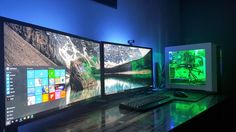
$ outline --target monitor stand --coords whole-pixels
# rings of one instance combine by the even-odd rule
[[[153,88],[152,91],[155,92],[161,91],[165,91],[165,89],[161,88]]]

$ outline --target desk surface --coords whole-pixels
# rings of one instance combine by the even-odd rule
[[[217,104],[222,101],[221,97],[214,95],[210,95],[196,102],[176,101],[171,102],[144,113],[134,112],[119,109],[118,104],[119,106],[119,101],[110,104],[100,108],[96,109],[81,115],[63,123],[60,123],[52,127],[47,129],[48,132],[53,131],[65,132],[80,131],[139,131],[164,131],[162,132],[168,131],[182,124]]]

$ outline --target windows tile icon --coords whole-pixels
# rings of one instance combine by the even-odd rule
[[[42,102],[48,102],[49,100],[49,94],[43,94],[42,97]]]
[[[60,84],[60,78],[55,78],[55,84]]]
[[[27,87],[34,87],[35,85],[35,80],[33,79],[27,79]]]
[[[61,71],[59,70],[55,70],[55,76],[56,78],[61,76]]]
[[[41,79],[42,83],[42,86],[47,86],[48,84],[48,78],[43,78]]]
[[[49,81],[49,85],[54,85],[55,83],[55,82],[54,78],[50,78]]]
[[[55,78],[55,70],[50,69],[49,71],[48,69],[49,74],[49,78]]]
[[[60,77],[65,77],[65,72],[66,74],[65,69],[61,69],[60,72]]]
[[[47,78],[48,76],[48,70],[35,70],[35,78]]]
[[[28,88],[27,91],[27,95],[30,96],[34,96],[35,94],[35,88]]]
[[[60,78],[60,84],[64,84],[65,82],[65,77],[63,76],[61,77]]]
[[[61,97],[61,93],[57,91],[55,93],[55,99],[60,99]]]
[[[66,94],[66,92],[65,91],[61,91],[61,98],[65,98]]]
[[[40,87],[35,87],[35,95],[42,95],[42,86]]]
[[[28,102],[28,106],[30,105],[34,105],[42,103],[45,103],[56,100],[56,99],[65,98],[66,94],[65,89],[65,69],[53,69],[49,68],[51,69],[37,69],[33,70],[31,69],[27,70],[27,90]]]
[[[27,78],[34,78],[35,74],[34,76],[34,70],[27,70]]]
[[[49,87],[47,86],[43,86],[42,89],[42,94],[48,94],[49,92]]]
[[[55,92],[55,87],[56,86],[53,85],[49,86],[49,93]]]
[[[51,93],[49,93],[49,100],[51,101],[55,100],[55,92]]]
[[[35,81],[35,87],[40,86],[42,86],[42,79],[38,78],[36,78]]]
[[[35,96],[29,96],[28,99],[28,105],[34,105],[35,103]]]
[[[36,95],[35,98],[35,103],[37,104],[42,103],[42,95]]]

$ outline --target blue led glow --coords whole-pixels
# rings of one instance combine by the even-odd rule
[[[156,30],[160,29],[154,29],[152,25],[157,23],[160,20],[155,18],[156,17],[151,18],[151,13],[146,12],[156,8],[150,8],[150,6],[143,6],[143,3],[137,3],[136,6],[133,6],[133,1],[129,1],[125,0],[121,1],[118,1],[118,9],[113,9],[109,7],[106,7],[90,0],[22,0],[1,0],[0,16],[2,16],[37,25],[78,35],[84,37],[89,38],[100,41],[108,41],[118,43],[127,43],[127,40],[133,39],[138,46],[153,47],[153,62],[161,62],[162,57],[161,52],[160,42],[158,42],[159,36]],[[46,128],[47,124],[54,125],[51,123],[59,118],[66,115],[61,114],[56,116],[43,120],[35,122],[19,127],[19,131],[29,131],[36,130],[40,131]],[[29,86],[34,86],[34,81],[32,80],[25,84]],[[37,102],[40,102],[40,98],[38,98]],[[53,81],[48,83],[54,83]],[[147,5],[146,1],[142,1],[146,3]]]

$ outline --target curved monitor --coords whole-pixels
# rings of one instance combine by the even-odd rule
[[[119,44],[107,42],[103,42],[104,52],[104,85],[105,93],[106,95],[118,93],[133,89],[151,87],[153,82],[152,79],[152,50],[151,48],[141,47],[126,45]]]
[[[83,100],[95,97],[100,96],[101,92],[100,75],[100,43],[95,41],[69,34],[41,27],[9,19],[3,19],[4,50],[5,83],[5,125],[10,126],[17,123],[36,118],[53,111],[69,107]]]
[[[176,46],[166,47],[165,50],[165,60],[166,82],[166,87],[169,88],[177,88],[184,89],[199,90],[213,92],[217,92],[217,69],[216,64],[217,66],[216,57],[217,59],[216,52],[216,47],[214,44],[210,43],[201,43],[199,44],[191,44]]]

